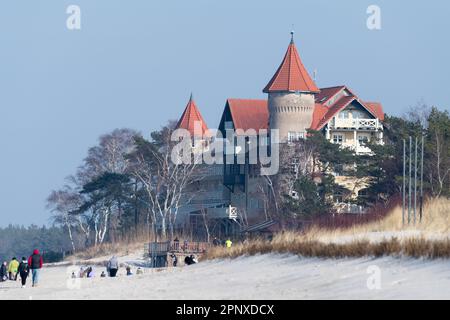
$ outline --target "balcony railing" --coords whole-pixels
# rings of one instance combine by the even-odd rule
[[[381,128],[382,127],[379,121],[379,119],[346,119],[334,118],[334,120],[330,122],[330,128],[333,129],[356,129],[363,130],[361,129],[372,130],[377,130]]]

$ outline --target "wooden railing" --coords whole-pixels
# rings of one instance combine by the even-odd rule
[[[206,242],[184,242],[172,241],[170,247],[170,251],[173,252],[181,252],[198,253],[202,253],[206,251],[211,245],[210,243]]]
[[[333,129],[341,128],[356,129],[369,129],[376,130],[382,128],[378,119],[344,119],[336,118],[330,123],[330,127]]]
[[[146,245],[145,250],[149,256],[156,255],[164,255],[170,252],[181,253],[204,253],[212,245],[207,242],[195,242],[173,241],[167,241],[165,242],[152,242]]]

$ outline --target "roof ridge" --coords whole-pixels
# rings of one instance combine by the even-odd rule
[[[263,99],[251,98],[227,98],[227,102],[229,100],[244,100],[259,101],[267,101],[267,99]]]
[[[344,87],[348,87],[345,85],[335,85],[337,86],[325,87],[320,88],[320,90],[331,89]]]

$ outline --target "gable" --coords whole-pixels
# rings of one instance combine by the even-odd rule
[[[258,131],[262,129],[268,129],[269,121],[269,115],[267,103],[267,100],[255,99],[228,99],[226,103],[219,127],[220,132],[225,135],[225,127],[227,122],[231,121],[233,125],[233,129],[237,130],[240,129],[244,131],[251,129]]]
[[[350,117],[354,119],[356,118],[365,119],[374,119],[375,117],[374,115],[369,112],[368,111],[361,103],[356,100],[354,100],[344,108],[335,115],[335,116],[340,117],[344,116],[345,118],[345,113]]]

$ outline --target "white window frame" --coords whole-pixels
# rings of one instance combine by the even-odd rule
[[[337,144],[341,144],[341,145],[345,142],[345,138],[343,134],[333,134],[332,140],[333,138],[333,143]]]
[[[294,141],[299,141],[300,139],[304,139],[305,137],[305,136],[304,132],[300,132],[290,131],[289,130],[287,138],[289,143],[296,142]]]
[[[369,137],[365,135],[359,135],[357,136],[358,144],[361,145],[363,144],[360,142],[364,141],[362,142],[365,143],[369,142]]]

